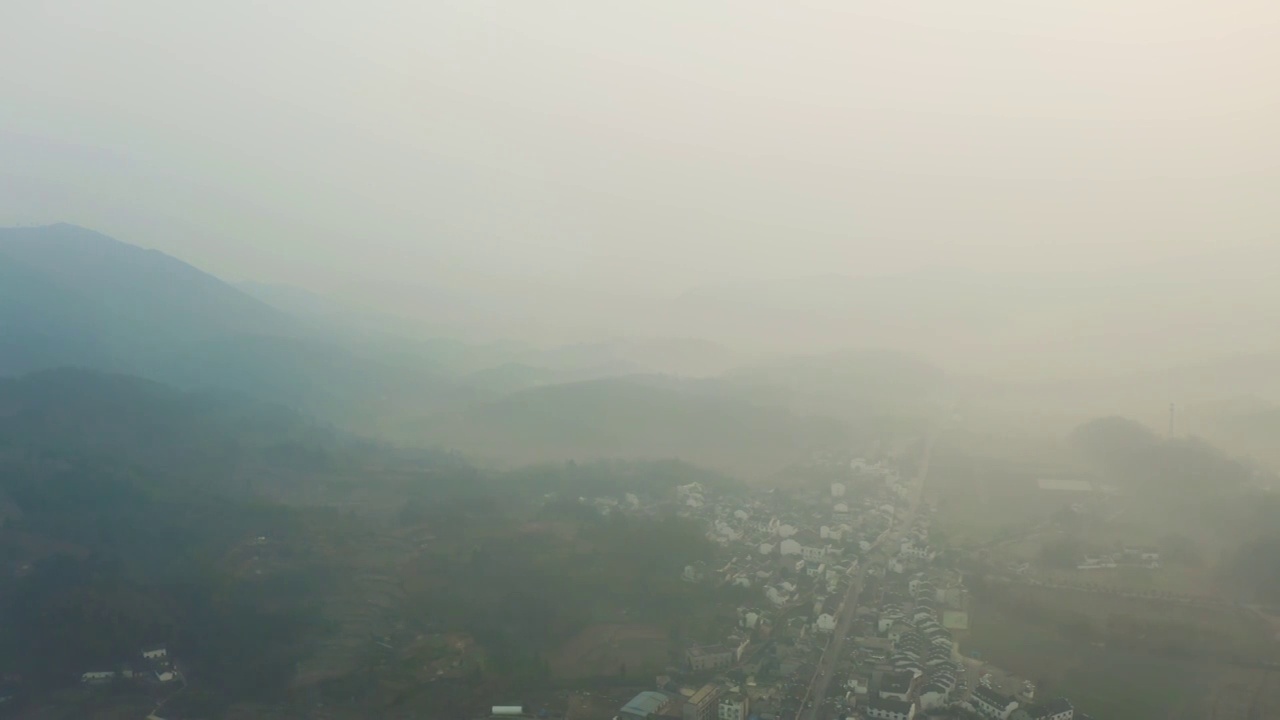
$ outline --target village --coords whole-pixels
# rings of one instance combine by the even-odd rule
[[[617,720],[912,720],[918,717],[991,718],[1001,720],[1090,720],[1063,697],[1038,697],[1036,686],[1012,669],[999,668],[964,654],[959,643],[968,627],[968,612],[972,599],[951,559],[930,545],[930,527],[935,508],[925,498],[930,448],[926,447],[910,468],[897,459],[847,458],[847,480],[754,490],[748,497],[722,497],[697,482],[675,488],[679,514],[705,524],[708,539],[719,549],[716,562],[685,565],[682,578],[685,582],[747,589],[757,601],[737,608],[738,625],[717,644],[696,644],[684,649],[680,668],[656,678],[653,688],[638,693],[615,711]],[[602,513],[645,512],[646,502],[630,492],[620,498],[581,498]],[[1158,562],[1158,558],[1134,553],[1136,562]]]

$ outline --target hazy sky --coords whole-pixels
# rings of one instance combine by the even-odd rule
[[[523,276],[666,292],[705,280],[833,273],[889,273],[920,268],[1089,269],[1156,261],[1195,266],[1216,254],[1255,269],[1280,260],[1280,4],[1272,0],[1027,0],[780,2],[773,0],[419,2],[308,0],[177,2],[170,0],[3,0],[0,4],[0,224],[74,222],[174,254],[222,275],[334,289],[345,285],[402,294],[452,277],[463,283]]]

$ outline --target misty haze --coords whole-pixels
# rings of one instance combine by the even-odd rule
[[[1217,3],[1077,2],[465,2],[6,0],[0,19],[0,717],[27,720],[924,720],[1268,720],[1280,717],[1280,365],[1280,4],[1251,0]]]

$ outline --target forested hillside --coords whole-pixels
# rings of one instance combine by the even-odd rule
[[[311,688],[351,695],[371,692],[369,703],[394,701],[374,691],[388,683],[416,687],[407,667],[378,662],[373,636],[409,644],[404,651],[428,666],[440,660],[431,645],[419,647],[408,638],[452,632],[471,639],[489,661],[449,697],[467,699],[471,681],[491,688],[545,677],[547,652],[597,617],[629,617],[683,634],[709,627],[714,604],[678,578],[683,565],[707,555],[701,529],[673,518],[604,518],[576,497],[639,493],[650,498],[674,497],[674,486],[694,481],[732,491],[737,481],[679,461],[556,463],[504,472],[482,472],[453,453],[393,448],[359,440],[282,407],[233,396],[186,392],[138,378],[79,370],[56,370],[0,381],[0,566],[11,581],[0,585],[0,672],[23,676],[33,689],[58,688],[88,668],[117,666],[145,645],[167,644],[201,690],[184,695],[185,711],[215,715],[229,702],[270,702]],[[561,588],[559,602],[545,601],[545,587]]]
[[[185,393],[141,379],[65,369],[0,382],[0,561],[12,582],[0,586],[6,621],[0,629],[0,669],[54,685],[92,666],[134,656],[141,644],[170,643],[194,662],[212,685],[241,696],[286,688],[295,661],[304,656],[316,630],[318,592],[342,563],[342,545],[354,537],[359,519],[330,507],[293,507],[267,499],[281,486],[309,486],[340,481],[358,484],[367,468],[417,468],[414,494],[438,505],[460,494],[483,492],[465,466],[446,456],[398,453],[346,437],[282,408],[235,398]],[[246,574],[241,549],[268,541],[275,561]]]

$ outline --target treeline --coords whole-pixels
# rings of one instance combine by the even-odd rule
[[[322,466],[326,472],[363,463],[370,450],[283,409],[239,399],[188,394],[139,379],[77,370],[58,370],[0,383],[0,558],[15,575],[0,588],[0,672],[23,676],[37,688],[65,685],[89,669],[116,669],[146,645],[164,644],[201,678],[201,685],[241,698],[279,691],[303,654],[317,622],[314,600],[329,574],[328,558],[307,549],[324,545],[312,539],[341,533],[345,519],[334,511],[292,509],[256,500],[243,490],[242,477],[305,478]],[[260,536],[301,549],[260,577],[245,577],[225,561],[230,551]]]
[[[1071,441],[1076,450],[1111,482],[1136,488],[1141,491],[1170,494],[1193,492],[1200,494],[1240,488],[1264,475],[1261,469],[1229,456],[1214,446],[1196,437],[1163,438],[1139,423],[1122,417],[1106,417],[1083,424],[1073,431]]]
[[[410,623],[467,632],[485,648],[486,677],[544,679],[548,671],[546,652],[586,625],[597,621],[655,623],[681,636],[716,628],[711,592],[679,580],[684,565],[713,557],[700,525],[673,517],[644,519],[600,515],[575,502],[579,495],[619,495],[627,491],[660,492],[694,481],[722,490],[736,486],[731,479],[677,461],[565,463],[502,473],[482,471],[453,453],[391,449],[350,438],[289,411],[234,398],[192,395],[137,379],[79,371],[54,371],[18,380],[0,380],[0,540],[0,559],[19,573],[0,587],[0,672],[23,675],[39,688],[66,685],[89,668],[112,668],[150,644],[165,644],[200,681],[196,695],[245,699],[278,697],[324,630],[319,604],[349,565],[343,549],[374,532],[368,521],[336,509],[288,507],[259,500],[252,483],[295,483],[302,486],[341,482],[391,498],[404,497],[400,525],[428,528],[433,538],[468,540],[424,561],[417,576],[403,578]],[[572,527],[572,535],[524,533],[501,527],[508,511],[548,494],[560,495],[568,504],[549,506],[543,521]]]
[[[424,621],[464,630],[484,645],[495,672],[512,675],[545,673],[545,653],[593,622],[632,622],[681,627],[680,618],[695,616],[712,600],[711,589],[681,581],[684,565],[712,558],[712,550],[698,524],[675,517],[660,519],[638,519],[616,514],[606,517],[594,513],[575,517],[575,533],[571,538],[548,533],[502,533],[476,543],[468,553],[449,553],[434,557],[429,568],[408,584],[411,596],[407,604]],[[606,668],[601,673],[612,674],[616,668]]]
[[[723,474],[675,459],[669,460],[609,460],[582,462],[545,463],[528,466],[505,473],[498,479],[500,483],[522,493],[535,496],[554,493],[569,498],[609,496],[616,497],[628,492],[653,493],[673,490],[677,486],[697,482],[720,493],[743,489],[741,483]]]
[[[1018,588],[998,581],[979,580],[975,577],[971,587],[980,602],[996,607],[1005,615],[1055,629],[1063,638],[1078,642],[1102,642],[1112,646],[1176,657],[1214,658],[1230,662],[1257,662],[1272,659],[1273,653],[1266,637],[1259,637],[1257,645],[1247,646],[1241,643],[1235,616],[1236,608],[1205,609],[1205,621],[1199,623],[1154,612],[1113,613],[1093,614],[1073,609],[1060,603],[1050,603]]]

